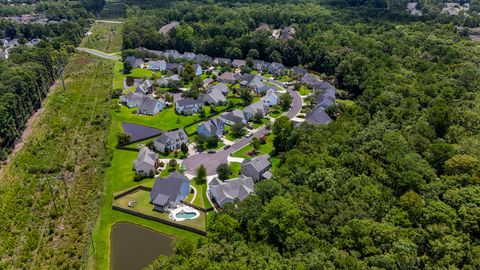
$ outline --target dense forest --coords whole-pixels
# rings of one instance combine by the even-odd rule
[[[341,113],[334,123],[324,126],[301,125],[295,128],[287,121],[279,121],[281,132],[275,132],[275,150],[284,157],[272,180],[264,180],[255,185],[255,195],[226,208],[210,218],[207,238],[197,243],[182,241],[177,243],[174,256],[160,258],[151,265],[150,269],[359,269],[374,268],[397,269],[480,269],[480,107],[480,45],[467,39],[455,26],[477,26],[478,16],[468,18],[439,16],[415,18],[402,13],[369,7],[341,8],[310,3],[215,5],[189,4],[181,1],[173,7],[145,10],[135,7],[129,9],[124,39],[126,48],[146,47],[156,49],[174,49],[206,53],[213,56],[248,57],[279,61],[289,65],[302,65],[320,73],[340,89],[350,92],[356,101],[356,106],[339,108]],[[266,31],[253,31],[261,23],[267,23],[276,28],[293,25],[298,29],[293,40],[283,41],[271,38]],[[158,27],[176,19],[182,23],[166,37],[158,33]]]
[[[75,47],[81,40],[89,26],[93,17],[82,5],[72,5],[65,2],[40,2],[32,6],[20,6],[0,5],[0,13],[7,15],[15,15],[28,14],[32,11],[36,14],[43,14],[49,20],[53,20],[59,23],[45,24],[22,23],[0,18],[0,39],[12,40],[17,39],[20,46],[11,49],[9,59],[0,59],[0,160],[4,159],[17,138],[22,134],[27,118],[41,106],[42,101],[46,96],[50,86],[66,64],[68,56],[75,51]],[[42,39],[35,47],[21,45],[33,39]]]

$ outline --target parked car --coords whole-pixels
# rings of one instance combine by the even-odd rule
[[[210,150],[206,153],[210,154],[214,154],[217,152],[214,150]]]
[[[249,132],[246,136],[248,138],[253,136],[253,133]]]
[[[225,145],[223,149],[226,150],[230,148],[232,146],[230,145]]]
[[[252,130],[253,128],[253,126],[251,125],[247,125],[246,128]]]

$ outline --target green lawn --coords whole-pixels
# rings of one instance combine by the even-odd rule
[[[269,154],[273,151],[273,136],[274,135],[270,134],[267,137],[266,144],[262,144],[259,149],[256,155]],[[250,144],[246,146],[233,153],[232,156],[235,157],[247,158],[249,159],[253,157],[246,154],[252,151],[253,151],[253,146]]]
[[[307,86],[301,85],[300,90],[298,91],[300,95],[304,96],[305,95],[309,95],[311,92],[311,90],[306,87]]]
[[[149,79],[156,73],[152,71],[145,68],[135,68],[134,70],[133,68],[129,74],[126,74],[126,76],[131,77],[140,78],[144,78]]]
[[[107,23],[97,22],[91,27],[92,34],[84,38],[81,43],[79,47],[83,47],[88,48],[95,49],[103,52],[110,53],[118,52],[122,46],[122,38],[123,24],[115,24]]]
[[[124,85],[124,79],[125,77],[122,71],[123,69],[123,63],[120,61],[115,61],[114,70],[114,74],[113,85],[113,89],[122,89],[123,91]]]
[[[337,99],[337,102],[342,103],[343,103],[347,106],[353,106],[355,105],[355,101],[346,99]]]
[[[230,162],[230,165],[229,163],[232,172],[231,176],[232,178],[237,177],[240,175],[241,163],[237,162]]]
[[[194,201],[193,204],[206,209],[212,207],[212,206],[207,197],[206,191],[207,191],[207,183],[199,184],[193,179],[191,182],[191,185],[195,187],[197,191],[197,193]]]
[[[236,136],[231,132],[231,128],[230,126],[226,126],[227,135],[226,133],[225,138],[230,141],[234,141],[242,137],[240,136]]]
[[[147,215],[163,219],[169,221],[168,213],[154,210],[154,206],[150,202],[150,192],[143,190],[138,190],[134,192],[125,196],[114,201],[113,204],[120,207],[128,209]],[[200,211],[199,210],[200,216],[192,220],[176,221],[176,223],[191,227],[197,229],[205,231],[206,230],[205,213]],[[137,202],[134,207],[129,207],[128,204],[131,201],[135,201]]]
[[[269,123],[269,119],[263,118],[261,122],[260,123],[256,123],[252,122],[252,125],[254,129],[256,129],[268,123]]]
[[[293,81],[291,77],[287,75],[284,75],[282,76],[278,79],[280,82],[291,82]]]

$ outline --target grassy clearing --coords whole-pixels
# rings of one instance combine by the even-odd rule
[[[259,150],[257,151],[257,155],[268,154],[270,154],[273,150],[273,136],[274,135],[270,134],[266,137],[266,143],[261,145]],[[247,154],[248,153],[253,151],[253,146],[250,144],[240,149],[232,154],[233,158],[234,157],[246,158],[249,159],[253,157]]]
[[[70,59],[65,74],[68,91],[64,92],[61,86],[54,87],[51,95],[47,98],[44,113],[34,124],[31,134],[23,148],[4,169],[0,188],[0,225],[2,229],[0,235],[0,268],[23,269],[44,269],[55,268],[72,269],[81,268],[84,252],[89,244],[89,230],[94,223],[98,212],[97,203],[102,184],[104,170],[110,158],[109,153],[106,148],[106,140],[110,121],[108,105],[106,101],[111,84],[113,63],[84,53],[78,53]],[[69,209],[64,185],[58,180],[49,180],[56,193],[55,200],[58,212],[53,207],[47,182],[39,179],[55,177],[64,172],[73,173],[73,178],[65,182],[73,209]]]
[[[114,68],[114,77],[112,85],[113,89],[123,89],[124,87],[124,79],[125,77],[123,73],[122,74],[123,67],[123,63],[120,61],[115,61]]]
[[[339,103],[343,103],[347,106],[353,106],[355,105],[355,101],[346,99],[337,99],[338,104]]]
[[[152,71],[145,68],[135,68],[134,70],[133,68],[129,74],[127,74],[125,75],[129,77],[142,78],[149,79],[156,73]],[[159,72],[158,74],[160,74]],[[160,75],[159,76],[160,78]]]
[[[121,49],[122,39],[123,24],[117,24],[97,22],[91,27],[92,34],[84,38],[80,45],[82,47],[94,49],[108,53],[112,53],[117,52]]]
[[[304,96],[305,95],[309,95],[311,92],[311,90],[306,87],[307,86],[301,85],[300,90],[298,91],[300,95]]]

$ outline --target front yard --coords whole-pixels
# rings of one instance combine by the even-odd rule
[[[274,135],[270,134],[266,136],[266,143],[260,145],[260,149],[257,151],[257,155],[270,154],[273,150],[273,136]],[[232,154],[233,157],[237,157],[250,159],[254,157],[247,154],[253,151],[253,146],[254,145],[250,144],[240,149]]]

